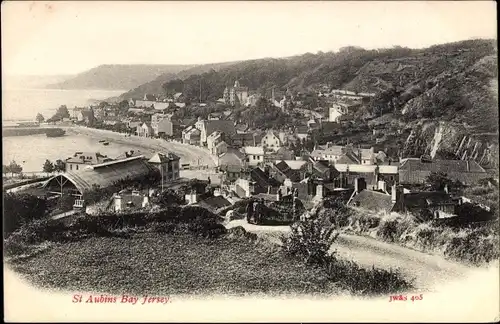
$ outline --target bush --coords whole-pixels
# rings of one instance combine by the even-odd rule
[[[162,233],[171,233],[175,232],[188,233],[208,238],[217,238],[227,233],[226,228],[220,224],[221,218],[213,214],[204,208],[187,206],[183,208],[176,206],[172,206],[153,213],[143,212],[135,212],[126,214],[106,213],[98,216],[82,215],[68,219],[43,219],[27,222],[11,234],[5,242],[6,251],[13,253],[21,253],[25,246],[37,244],[47,241],[54,242],[65,242],[79,240],[94,236],[108,237],[113,236],[128,237],[133,228],[141,228]]]
[[[399,271],[389,271],[382,269],[377,269],[374,267],[367,269],[362,268],[353,261],[340,260],[334,257],[330,257],[325,269],[329,279],[339,284],[343,288],[355,294],[372,295],[376,295],[403,292],[411,288],[413,284],[407,281]]]
[[[334,226],[324,227],[320,220],[314,219],[305,219],[307,220],[297,222],[291,225],[291,232],[289,236],[281,238],[282,242],[282,247],[286,254],[300,258],[307,264],[323,265],[326,263],[329,256],[329,249],[337,238],[339,234],[334,231]]]
[[[40,219],[46,216],[47,212],[47,203],[45,199],[42,199],[32,195],[22,194],[4,193],[4,200],[3,204],[4,212],[4,236],[8,236],[23,225],[33,220]]]

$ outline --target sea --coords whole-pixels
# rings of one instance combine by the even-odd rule
[[[78,151],[99,152],[112,158],[119,156],[131,147],[113,143],[108,146],[104,146],[94,139],[85,136],[69,134],[62,137],[49,138],[43,135],[2,137],[2,156],[3,164],[7,164],[14,160],[23,167],[23,172],[40,172],[46,159],[52,161],[68,158]],[[18,89],[2,89],[2,126],[14,124],[19,121],[34,121],[37,113],[41,113],[46,118],[50,118],[60,105],[65,105],[70,109],[76,106],[87,106],[90,100],[100,100],[120,95],[126,91],[92,90],[66,90],[44,89]]]

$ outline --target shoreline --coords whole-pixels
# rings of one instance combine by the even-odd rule
[[[199,165],[205,165],[209,168],[214,168],[216,165],[216,157],[214,157],[205,149],[195,146],[177,142],[167,141],[161,139],[147,138],[135,136],[125,137],[123,133],[117,133],[112,131],[78,126],[58,126],[62,129],[71,134],[87,136],[99,140],[105,139],[111,143],[134,146],[142,149],[141,151],[153,154],[155,152],[169,151],[178,155],[181,159],[180,164],[190,164],[194,166]]]

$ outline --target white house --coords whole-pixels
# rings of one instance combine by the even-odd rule
[[[271,130],[265,134],[261,141],[261,144],[263,148],[274,151],[274,152],[278,151],[281,146],[282,146],[282,142],[280,139],[279,134]]]
[[[348,113],[348,108],[346,105],[338,103],[334,103],[329,109],[329,121],[332,122],[338,122],[340,117]]]
[[[207,138],[207,147],[211,154],[216,155],[214,150],[217,145],[218,144],[223,141],[223,137],[222,132],[218,131],[213,131]]]
[[[244,146],[244,151],[247,156],[248,164],[254,166],[260,164],[264,162],[264,151],[263,147],[251,146],[246,146],[245,148]]]

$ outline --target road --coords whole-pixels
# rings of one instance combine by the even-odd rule
[[[470,273],[471,268],[464,265],[449,261],[438,255],[428,254],[400,246],[379,241],[369,237],[341,234],[332,248],[330,252],[336,251],[339,257],[354,261],[358,264],[365,267],[375,267],[389,270],[399,268],[404,275],[410,279],[414,279],[414,286],[420,291],[429,291],[433,290],[441,283],[451,280],[463,278]],[[225,226],[229,228],[237,226],[242,226],[248,231],[269,239],[273,242],[280,244],[279,236],[283,234],[287,234],[290,230],[288,226],[259,226],[247,223],[246,220],[235,220],[230,222]]]

